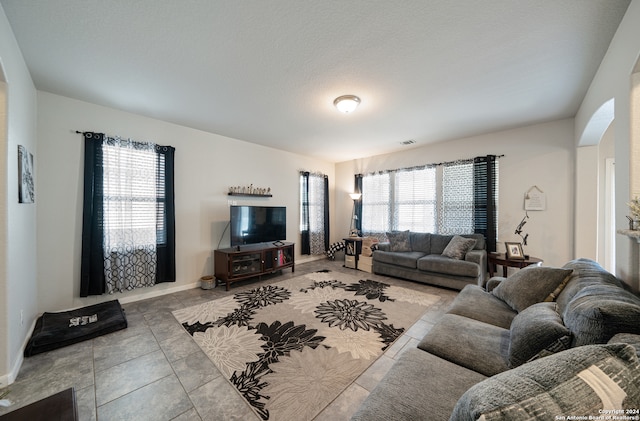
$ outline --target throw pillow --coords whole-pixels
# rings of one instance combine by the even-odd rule
[[[476,239],[472,239],[463,237],[456,234],[450,241],[441,254],[451,258],[460,260],[464,258],[468,251],[472,250],[476,243]]]
[[[395,252],[408,252],[412,251],[410,240],[410,234],[409,229],[405,231],[401,231],[387,232],[386,235],[390,243],[390,251]]]
[[[510,344],[508,354],[510,368],[519,366],[527,362],[569,349],[571,344],[571,332],[562,322],[561,318],[556,309],[556,303],[544,302],[531,305],[520,313],[516,315],[512,322],[510,332]]]
[[[579,346],[588,344],[605,343],[614,335],[618,333],[625,333],[640,334],[640,298],[629,292],[615,285],[600,284],[587,286],[577,293],[564,310],[563,317],[564,323],[572,332],[574,336],[573,346]]]
[[[506,279],[502,282],[496,288],[492,290],[492,294],[506,302],[511,307],[518,312],[523,310],[533,304],[544,301],[572,272],[572,269],[568,269],[536,266],[529,266],[519,271]]]
[[[493,376],[471,387],[458,401],[450,417],[450,421],[483,420],[487,421],[508,420],[552,420],[571,415],[576,419],[584,419],[601,414],[602,409],[640,409],[640,363],[633,347],[626,344],[612,344],[610,345],[593,345],[570,349]]]

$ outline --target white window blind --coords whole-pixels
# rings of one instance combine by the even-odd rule
[[[395,230],[409,230],[417,232],[433,232],[435,228],[436,212],[436,174],[435,167],[428,167],[421,169],[402,170],[395,172],[395,177],[394,190],[395,194],[394,207],[394,214],[392,228]]]

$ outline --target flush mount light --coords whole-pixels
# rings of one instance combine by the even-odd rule
[[[360,102],[360,98],[354,95],[344,95],[339,97],[334,100],[334,106],[340,111],[344,113],[351,113],[356,109]]]

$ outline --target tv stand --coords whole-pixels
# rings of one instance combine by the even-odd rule
[[[229,290],[231,283],[242,280],[254,277],[260,277],[265,274],[272,273],[290,267],[294,273],[294,243],[290,242],[264,243],[238,246],[222,249],[218,249],[214,251],[214,272],[216,278],[226,283],[226,290]]]

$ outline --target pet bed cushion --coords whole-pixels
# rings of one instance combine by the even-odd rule
[[[25,357],[56,349],[120,330],[127,327],[127,322],[125,314],[118,300],[114,300],[69,311],[53,313],[45,313],[37,319],[34,330],[24,352]]]

